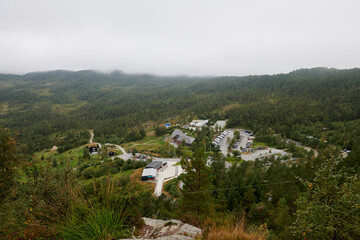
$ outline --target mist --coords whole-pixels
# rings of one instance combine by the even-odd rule
[[[191,1],[147,0],[109,1],[56,1],[46,0],[24,1],[0,1],[0,73],[21,73],[59,69],[75,70],[92,69],[106,72],[117,69],[129,73],[145,73],[161,75],[213,75],[242,75],[267,74],[286,72],[296,69],[322,66],[326,67],[343,68],[359,67],[360,57],[360,34],[358,30],[360,2],[355,0],[337,1],[333,0],[305,1],[287,1],[283,0],[267,1],[211,1],[207,0]]]

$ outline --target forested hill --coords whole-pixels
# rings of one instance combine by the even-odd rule
[[[57,145],[76,144],[75,138],[86,140],[86,129],[94,129],[97,137],[104,141],[109,138],[120,143],[129,140],[135,134],[129,134],[129,130],[137,131],[142,128],[143,123],[150,120],[160,122],[173,117],[187,121],[190,117],[229,118],[229,127],[236,126],[249,127],[258,131],[272,128],[276,132],[300,140],[305,135],[323,137],[343,146],[351,148],[359,141],[360,95],[360,69],[341,70],[321,68],[299,70],[286,74],[239,77],[163,77],[141,74],[125,74],[118,71],[107,74],[93,71],[57,71],[30,73],[23,75],[0,75],[0,124],[18,132],[23,151],[30,152],[57,144]],[[352,137],[336,136],[346,130]]]

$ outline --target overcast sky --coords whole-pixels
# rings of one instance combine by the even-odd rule
[[[243,75],[288,72],[295,69],[323,66],[327,67],[346,68],[360,67],[360,0],[232,0],[100,0],[0,0],[0,73],[21,73],[59,69],[79,70],[92,69],[106,71],[116,69],[131,73],[148,73],[164,75]]]

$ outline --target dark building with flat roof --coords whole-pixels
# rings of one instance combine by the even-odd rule
[[[162,166],[162,162],[160,161],[154,161],[150,163],[144,168],[151,168],[158,169]]]

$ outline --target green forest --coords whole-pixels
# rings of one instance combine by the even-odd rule
[[[22,75],[0,75],[0,238],[5,239],[106,239],[132,237],[132,226],[141,227],[140,217],[167,219],[177,218],[204,229],[203,239],[225,239],[226,234],[241,235],[240,226],[250,236],[237,239],[360,239],[360,68],[345,70],[322,68],[296,70],[287,74],[253,76],[193,77],[179,76],[171,77],[122,73],[118,71],[107,73],[92,71],[61,71],[39,72]],[[165,122],[175,122],[181,125],[189,123],[193,119],[209,119],[210,123],[227,119],[227,128],[252,129],[257,141],[292,153],[292,160],[285,156],[260,158],[253,161],[245,161],[221,154],[218,148],[210,148],[215,131],[207,127],[191,133],[196,139],[191,147],[183,146],[163,154],[181,158],[181,167],[187,171],[164,186],[166,193],[155,198],[150,187],[134,180],[146,163],[116,158],[112,160],[105,155],[90,156],[83,146],[89,142],[90,130],[94,131],[96,142],[129,145],[144,138],[153,130],[155,140],[172,131],[163,127]],[[288,139],[296,141],[312,150],[308,152]],[[54,145],[58,146],[58,153],[49,153]],[[178,188],[180,180],[185,184],[182,190]],[[226,169],[226,162],[233,162],[232,166]],[[346,150],[346,158],[339,155]],[[211,164],[207,164],[207,158],[211,158]]]
[[[215,119],[229,119],[228,127],[240,126],[258,131],[267,127],[294,140],[305,141],[304,135],[325,139],[335,144],[351,149],[355,147],[359,136],[360,96],[359,84],[360,69],[343,70],[316,68],[299,70],[286,74],[240,77],[193,78],[189,77],[163,77],[148,75],[129,75],[118,71],[108,74],[91,71],[70,72],[66,71],[41,72],[22,75],[0,75],[0,125],[11,129],[19,134],[18,138],[25,153],[29,153],[56,145],[68,150],[82,143],[89,138],[84,131],[94,129],[97,141],[105,141],[110,138],[118,143],[126,142],[140,138],[139,133],[145,121],[154,121],[162,123],[167,120],[176,118],[185,123],[193,117]]]

